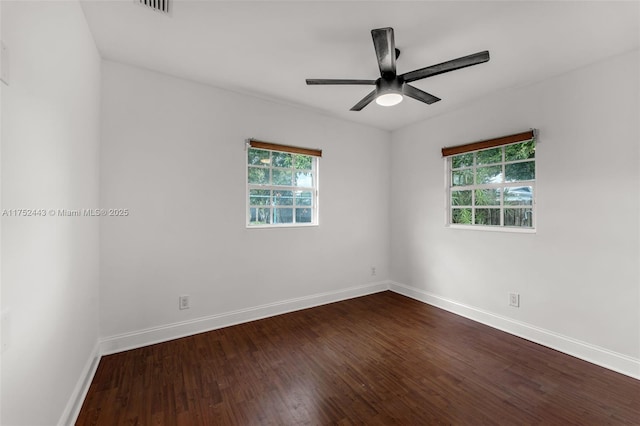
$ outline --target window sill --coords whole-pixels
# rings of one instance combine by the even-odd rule
[[[482,231],[497,232],[517,233],[532,234],[536,234],[536,228],[518,228],[514,227],[494,226],[463,225],[452,224],[450,225],[445,225],[446,228],[462,230]]]
[[[316,223],[302,224],[297,223],[295,224],[289,224],[267,225],[246,225],[246,229],[272,229],[293,228],[302,228],[317,227],[320,225]]]

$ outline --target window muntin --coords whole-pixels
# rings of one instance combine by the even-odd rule
[[[247,154],[247,227],[277,227],[318,225],[318,157],[309,155],[248,147]]]
[[[534,207],[535,203],[535,139],[451,156],[446,158],[448,184],[447,225],[481,227],[535,229]]]

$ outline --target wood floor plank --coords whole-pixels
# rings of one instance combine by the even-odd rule
[[[508,425],[561,424],[601,425],[610,424],[640,425],[640,381],[625,376],[391,292],[376,294],[252,322],[108,356],[102,358],[77,421],[78,425],[250,425],[459,424],[463,425],[502,424]]]

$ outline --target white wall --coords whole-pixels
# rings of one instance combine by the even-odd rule
[[[101,206],[108,208],[128,208],[131,216],[102,220],[100,313],[102,337],[107,338],[145,330],[314,295],[380,282],[388,278],[389,240],[389,133],[337,120],[296,108],[186,81],[105,60],[102,87]],[[245,139],[252,137],[270,142],[323,149],[320,165],[320,226],[310,228],[272,229],[245,229]],[[178,295],[190,294],[192,308],[178,311]],[[118,350],[123,344],[116,341],[104,350]],[[148,342],[150,338],[142,336],[131,345]],[[377,267],[377,276],[371,276],[370,267]],[[178,331],[170,331],[163,338],[175,336]]]
[[[2,39],[10,50],[10,86],[2,88],[2,208],[7,209],[69,209],[98,207],[98,169],[100,60],[78,2],[14,2],[2,1]],[[95,355],[98,333],[99,221],[92,217],[2,217],[2,310],[10,314],[10,330],[1,337],[10,343],[2,355],[2,425],[48,425],[64,422],[74,409],[72,397],[82,385],[81,380]]]
[[[526,324],[532,333],[537,328],[548,331],[561,339],[574,340],[629,358],[631,365],[640,366],[639,213],[639,56],[637,50],[528,87],[508,90],[477,102],[465,108],[392,133],[391,198],[391,279],[454,306],[459,305]],[[444,226],[444,167],[439,148],[528,130],[531,126],[540,129],[537,157],[537,234],[521,234],[449,229]],[[508,306],[508,291],[521,293],[520,309]],[[626,372],[640,377],[640,369]]]

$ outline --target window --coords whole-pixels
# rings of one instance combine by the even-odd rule
[[[322,151],[281,145],[249,140],[247,154],[247,227],[277,227],[318,225],[318,161]]]
[[[443,154],[452,153],[445,158],[447,174],[447,225],[462,226],[520,229],[535,229],[535,141],[533,132],[451,148],[443,148]],[[484,146],[489,146],[484,149],[475,149]],[[516,139],[516,143],[508,143]]]

